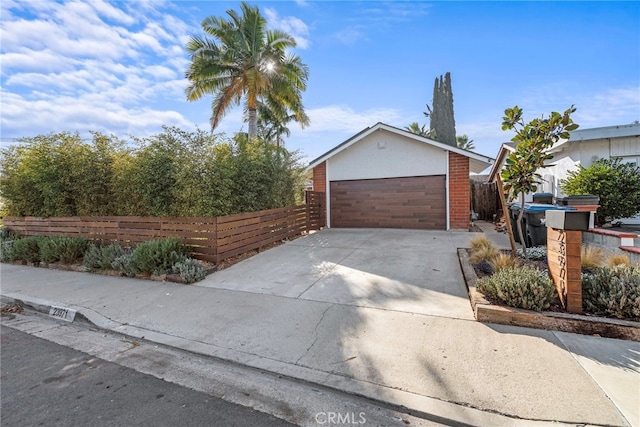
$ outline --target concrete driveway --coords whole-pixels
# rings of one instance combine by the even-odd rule
[[[199,286],[216,288],[355,306],[379,308],[404,312],[468,319],[474,319],[455,249],[466,246],[473,234],[435,231],[384,229],[325,229],[269,250],[207,277]]]
[[[329,230],[318,232],[264,252],[214,274],[195,286],[1,264],[2,299],[19,300],[48,314],[52,306],[71,308],[99,327],[132,337],[175,347],[386,402],[446,418],[445,424],[529,426],[533,420],[556,420],[574,424],[640,426],[638,409],[639,343],[541,330],[474,322],[456,255],[456,248],[466,246],[473,233],[389,230]],[[507,243],[505,235],[486,234],[502,247]]]

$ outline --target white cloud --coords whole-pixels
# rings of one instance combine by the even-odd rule
[[[305,128],[305,132],[343,131],[356,133],[379,122],[383,122],[389,124],[393,124],[401,119],[401,114],[397,111],[392,109],[376,108],[358,112],[347,106],[337,105],[330,105],[330,106],[308,109],[306,111],[310,119],[310,126]]]
[[[109,4],[101,0],[92,0],[89,4],[98,12],[103,16],[104,16],[120,23],[129,25],[135,23],[135,19],[121,10],[116,8]]]
[[[348,27],[334,34],[334,37],[341,43],[345,45],[350,47],[355,45],[359,41],[365,39],[365,35],[359,28],[353,27]]]
[[[79,131],[98,130],[122,135],[131,134],[142,136],[159,131],[162,125],[174,125],[192,129],[194,125],[180,113],[172,105],[185,103],[184,92],[187,82],[182,76],[188,63],[183,41],[189,28],[183,21],[166,13],[164,2],[107,2],[100,0],[89,2],[70,0],[61,2],[40,0],[31,2],[7,2],[3,0],[0,33],[3,41],[0,50],[2,85],[0,94],[2,98],[2,138],[10,138],[64,130]]]
[[[86,97],[66,96],[58,96],[47,100],[45,96],[35,100],[26,99],[18,95],[3,92],[3,112],[0,122],[3,127],[25,129],[22,135],[27,136],[42,133],[48,133],[53,131],[76,130],[83,132],[94,130],[123,135],[145,136],[151,133],[160,131],[162,125],[173,125],[185,128],[192,128],[193,124],[187,120],[178,112],[170,110],[155,110],[143,107],[139,108],[127,108],[117,103],[97,103],[91,95]]]
[[[160,65],[152,65],[147,67],[146,67],[144,71],[154,77],[155,79],[160,80],[172,79],[177,76],[177,72],[173,69]]]
[[[299,48],[306,49],[310,46],[310,42],[308,38],[309,34],[309,28],[301,19],[291,16],[280,18],[275,10],[266,7],[265,13],[269,27],[283,31],[293,36]]]
[[[624,88],[612,88],[605,91],[581,97],[575,101],[577,109],[573,120],[580,124],[582,128],[589,127],[596,127],[610,125],[627,124],[640,119],[640,87],[628,87]]]
[[[3,69],[17,69],[33,71],[50,72],[60,71],[73,69],[76,62],[66,57],[48,50],[41,50],[25,49],[20,52],[12,52],[0,54],[0,59]]]

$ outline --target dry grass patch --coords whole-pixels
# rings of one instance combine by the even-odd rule
[[[505,268],[516,267],[520,265],[520,261],[516,258],[515,258],[508,254],[504,253],[500,253],[488,261],[491,266],[495,272]]]
[[[581,251],[581,267],[584,269],[592,269],[600,267],[604,265],[606,257],[605,251],[601,248],[594,246],[582,246]]]
[[[629,257],[625,254],[612,254],[607,257],[607,258],[606,262],[609,267],[612,268],[618,265],[628,266],[632,265],[631,264]]]

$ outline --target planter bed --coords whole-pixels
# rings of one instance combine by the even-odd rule
[[[10,264],[17,265],[24,265],[28,266],[61,270],[65,271],[84,272],[93,274],[97,274],[109,276],[123,277],[127,277],[123,272],[115,270],[105,270],[89,271],[83,264],[75,264],[53,263],[39,262],[15,261]],[[186,284],[186,282],[179,274],[165,274],[161,275],[147,274],[136,274],[134,278],[157,281],[163,281]],[[217,267],[206,264],[204,265],[206,275],[209,275],[217,270]]]
[[[494,304],[488,301],[482,293],[477,290],[476,285],[478,278],[472,265],[469,260],[467,249],[458,249],[458,256],[463,274],[468,290],[470,301],[476,320],[483,322],[518,326],[541,329],[552,330],[636,341],[640,341],[640,322],[621,320],[589,315],[581,315],[548,311],[538,312]]]

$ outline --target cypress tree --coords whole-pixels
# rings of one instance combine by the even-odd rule
[[[435,139],[440,142],[448,144],[453,146],[457,146],[456,139],[455,123],[453,107],[453,98],[450,72],[447,72],[444,77],[442,75],[435,79],[433,97],[433,108],[430,112],[430,127],[435,133]]]

